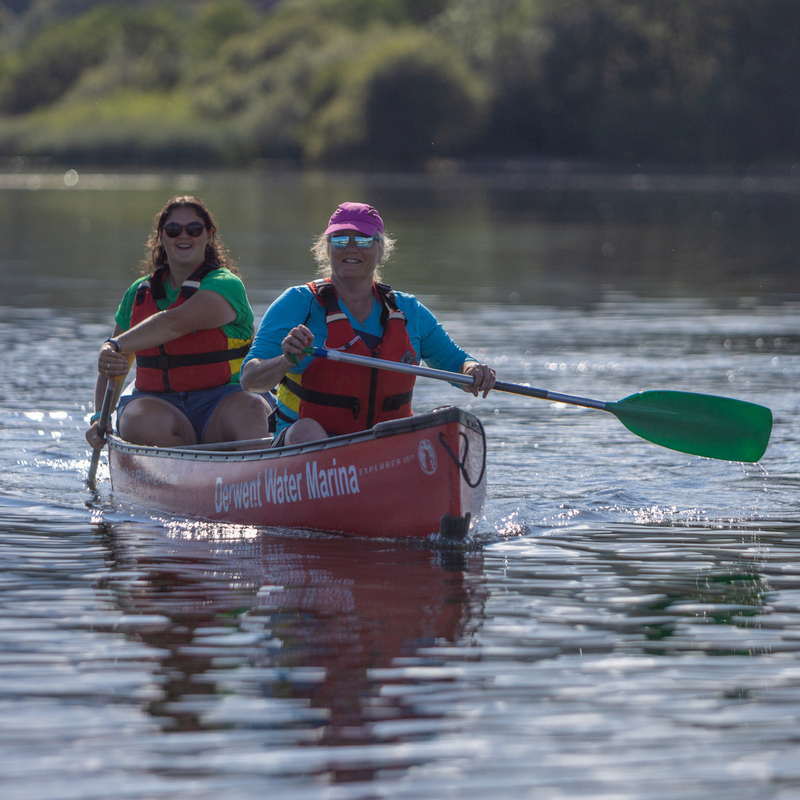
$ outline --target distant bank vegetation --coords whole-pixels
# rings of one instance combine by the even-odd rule
[[[300,165],[415,169],[435,159],[508,159],[561,158],[624,161],[745,164],[800,161],[800,2],[796,0],[305,0],[174,2],[167,0],[96,3],[84,0],[0,0],[0,157],[51,158],[57,162],[123,166],[238,166],[278,160]]]

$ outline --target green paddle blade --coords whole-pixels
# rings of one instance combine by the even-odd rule
[[[612,413],[630,430],[642,438],[673,450],[716,459],[746,462],[757,462],[765,452],[771,434],[772,414],[768,408],[748,402],[718,396],[674,391],[648,391],[626,397],[622,401],[606,403],[605,409]]]

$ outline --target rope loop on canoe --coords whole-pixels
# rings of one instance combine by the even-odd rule
[[[465,481],[470,488],[476,488],[482,482],[486,468],[486,455],[485,436],[483,426],[480,420],[476,420],[480,428],[481,438],[484,444],[483,448],[481,469],[478,478],[475,482],[471,481],[466,469],[466,463],[469,452],[469,441],[467,436],[463,431],[458,434],[464,440],[464,448],[463,457],[460,461],[457,456],[448,445],[443,433],[439,432],[438,436],[440,443],[459,468],[463,476]]]

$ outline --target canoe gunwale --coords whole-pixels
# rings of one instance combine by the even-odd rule
[[[475,415],[454,406],[446,406],[424,413],[416,414],[411,417],[380,423],[367,431],[331,437],[324,440],[276,448],[266,447],[246,450],[232,449],[228,450],[208,449],[204,445],[169,448],[133,444],[113,435],[108,436],[109,449],[117,452],[157,458],[179,459],[194,461],[211,461],[232,462],[279,459],[287,455],[297,455],[343,447],[349,445],[437,426],[451,422],[457,422],[483,435],[482,425]],[[250,442],[267,441],[272,440],[249,440],[245,442],[232,443],[239,447]],[[224,447],[226,443],[219,443]]]

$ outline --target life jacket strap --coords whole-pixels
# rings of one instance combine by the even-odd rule
[[[249,351],[250,347],[249,343],[240,347],[206,353],[146,355],[137,355],[136,359],[137,367],[165,370],[223,362],[243,359]]]
[[[276,405],[272,413],[279,419],[283,421],[288,423],[292,423],[296,421],[295,419],[286,414],[281,411],[279,406]]]
[[[147,290],[149,289],[155,301],[162,299],[167,295],[163,284],[168,268],[165,264],[156,269],[154,273],[140,284],[136,292],[135,304],[140,305],[145,299]],[[210,272],[219,268],[219,265],[204,262],[182,283],[179,296],[187,299],[197,292],[204,277]]]
[[[318,279],[307,284],[319,301],[324,307],[326,311],[326,323],[341,319],[346,319],[346,315],[341,311],[335,289],[329,279]],[[395,293],[388,284],[374,282],[374,289],[381,303],[381,312],[380,323],[384,328],[389,319],[402,320],[407,326],[407,319],[397,305]]]
[[[409,391],[402,394],[392,396],[385,398],[383,405],[383,411],[396,411],[405,405],[411,402],[413,394],[413,391]]]
[[[284,385],[287,390],[298,397],[302,401],[313,403],[317,405],[321,405],[352,410],[353,418],[358,418],[361,407],[361,402],[358,397],[333,394],[309,389],[294,381],[284,381]]]

